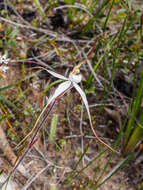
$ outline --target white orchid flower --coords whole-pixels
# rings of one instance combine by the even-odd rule
[[[49,104],[64,93],[70,88],[75,87],[75,88],[79,93],[81,96],[87,110],[89,117],[90,117],[89,107],[88,104],[85,93],[84,92],[80,87],[78,84],[79,83],[80,83],[82,79],[82,75],[80,73],[74,74],[76,73],[72,72],[69,74],[69,78],[65,77],[64,76],[49,70],[46,71],[55,77],[66,81],[62,83],[61,83],[55,91],[53,95],[49,98],[48,103]]]
[[[79,64],[79,65],[75,67],[71,73],[70,73],[68,78],[64,76],[54,72],[46,69],[46,71],[52,75],[53,76],[60,79],[64,80],[66,82],[61,83],[57,88],[54,93],[49,99],[48,101],[48,105],[55,101],[64,94],[71,88],[74,87],[80,95],[83,101],[87,111],[90,123],[91,128],[95,136],[98,140],[99,142],[103,144],[107,147],[114,152],[119,153],[111,147],[99,138],[94,129],[94,127],[93,127],[90,113],[89,108],[88,102],[86,96],[84,92],[80,87],[78,84],[79,83],[80,83],[82,79],[82,75],[79,72],[79,68],[82,63]]]
[[[88,102],[86,96],[84,92],[80,87],[78,84],[79,83],[80,83],[82,79],[82,75],[79,72],[79,67],[78,69],[79,65],[77,68],[76,66],[70,74],[69,73],[69,78],[68,78],[64,76],[54,72],[46,69],[46,71],[52,75],[53,76],[60,79],[65,80],[65,82],[61,83],[57,88],[54,93],[49,99],[48,101],[48,105],[54,101],[61,96],[64,96],[62,95],[68,91],[68,89],[69,89],[73,87],[77,90],[81,97],[85,105],[88,115],[90,122],[91,126],[92,125],[91,116],[90,114]]]

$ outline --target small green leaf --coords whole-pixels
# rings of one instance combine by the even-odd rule
[[[53,114],[51,125],[49,138],[50,142],[53,142],[54,140],[54,138],[56,130],[58,118],[58,115],[57,114]]]

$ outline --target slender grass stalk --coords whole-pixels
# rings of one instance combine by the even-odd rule
[[[87,165],[85,165],[82,169],[78,170],[77,169],[77,168],[80,163],[82,159],[85,155],[88,149],[88,146],[87,146],[84,151],[80,157],[78,161],[74,167],[74,168],[71,174],[67,177],[67,181],[66,184],[69,184],[72,180],[76,178],[87,168],[94,163],[97,159],[101,158],[101,156],[108,150],[101,151],[103,152],[98,153],[98,155],[90,161],[89,161]]]
[[[95,190],[99,188],[100,187],[116,173],[122,168],[126,165],[124,164],[126,164],[131,160],[134,158],[135,153],[133,153],[129,155],[124,159],[117,164],[104,178],[101,182],[101,183],[94,187],[93,186],[93,190]]]
[[[99,177],[96,181],[95,185],[92,186],[95,188],[96,188],[96,187],[99,183],[99,182],[104,175],[106,170],[108,167],[112,159],[113,155],[113,153],[112,153],[109,158],[105,166],[102,171],[100,176]]]
[[[114,77],[116,71],[117,65],[117,56],[118,56],[120,51],[119,50],[119,45],[121,42],[121,41],[123,38],[125,34],[124,30],[125,32],[125,29],[128,16],[126,16],[122,25],[122,27],[119,33],[118,41],[117,42],[117,46],[113,55],[113,65],[112,70],[113,68],[112,73],[112,74],[110,82],[110,89],[113,83]]]
[[[93,69],[95,73],[97,69],[102,62],[104,58],[107,54],[107,51],[109,50],[105,50],[104,54],[100,56],[100,57],[96,64],[93,68]],[[88,78],[86,84],[86,89],[88,89],[91,85],[94,78],[93,74],[91,73]]]
[[[105,32],[106,26],[110,17],[110,14],[114,4],[115,0],[113,0],[110,7],[108,14],[107,14],[105,22],[103,26],[103,32]]]
[[[126,147],[125,146],[125,150],[123,150],[124,154],[127,155],[135,148],[136,144],[142,140],[143,138],[143,126],[140,126],[138,123],[135,127],[135,128],[133,132],[133,133],[129,139],[129,141]],[[143,122],[143,110],[140,114],[139,121],[142,122]]]
[[[94,180],[94,181],[92,180],[85,186],[83,190],[85,189],[86,190],[87,186],[89,186],[89,184],[92,188],[93,189],[98,189],[98,187],[101,182],[102,177],[104,176],[106,171],[108,168],[110,164],[110,162],[114,154],[114,152],[112,152],[109,157],[107,161],[107,162],[102,170],[100,175],[99,175],[98,179]],[[114,143],[114,147],[117,147],[118,143],[119,143],[122,136],[122,133],[120,133],[118,137]],[[94,161],[94,159],[90,161],[85,167],[85,168],[81,169],[82,170],[78,173],[81,173],[84,169],[91,165],[96,159]],[[97,155],[97,159],[98,158],[100,159],[103,153],[104,153],[108,150],[107,149],[103,151]]]
[[[99,7],[94,15],[88,22],[84,28],[82,29],[82,33],[84,33],[88,31],[94,23],[98,17],[100,13],[101,13],[103,8],[105,8],[105,7],[109,2],[109,0],[104,0],[100,7]]]
[[[136,126],[134,123],[134,117],[136,118],[137,116],[137,114],[139,114],[139,120],[142,124],[143,120],[143,112],[141,109],[140,113],[138,113],[140,109],[141,107],[141,103],[143,95],[143,70],[142,68],[141,76],[139,84],[139,89],[138,87],[137,95],[135,99],[135,103],[133,104],[132,113],[130,113],[134,116],[132,117],[131,116],[128,122],[127,127],[127,128],[124,135],[123,148],[123,152],[126,156],[128,154],[143,137],[143,130],[138,123]]]
[[[70,183],[71,183],[71,181],[79,174],[76,174],[78,173],[74,174],[76,171],[77,168],[81,162],[85,155],[88,150],[88,146],[89,148],[88,144],[85,148],[84,152],[82,153],[79,159],[75,165],[72,171],[66,178],[66,184],[65,182],[66,185]]]
[[[43,9],[40,4],[39,0],[33,0],[35,4],[39,10],[42,16],[42,17],[46,17],[45,13]]]
[[[105,174],[105,173],[109,166],[114,154],[114,152],[112,152],[109,157],[107,161],[107,162],[102,170],[100,175],[96,181],[96,184],[94,181],[94,185],[92,182],[93,186],[93,189],[96,189],[101,182],[100,182],[102,178]],[[120,134],[114,143],[114,146],[115,148],[118,144],[120,140],[121,137]]]

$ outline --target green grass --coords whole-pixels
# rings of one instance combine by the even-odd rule
[[[126,130],[125,131],[123,145],[123,152],[126,156],[127,155],[134,149],[136,144],[141,140],[143,139],[143,126],[139,123],[138,122],[136,123],[134,119],[138,117],[139,122],[143,123],[143,113],[141,105],[142,101],[143,93],[143,70],[142,70],[140,78],[139,85],[136,97],[135,98],[134,103],[132,100],[131,104],[132,102],[131,108],[132,106],[131,113],[133,116],[130,117],[129,115],[129,119]]]

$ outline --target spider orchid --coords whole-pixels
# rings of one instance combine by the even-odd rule
[[[69,78],[65,77],[64,76],[49,70],[46,71],[51,74],[53,76],[60,79],[64,80],[66,82],[61,83],[57,88],[52,96],[49,98],[48,103],[49,104],[50,104],[58,98],[68,91],[70,88],[74,87],[78,92],[82,98],[83,101],[87,110],[88,115],[91,120],[91,118],[89,110],[88,102],[86,96],[84,92],[80,87],[78,84],[79,83],[80,83],[82,79],[82,75],[79,73],[77,68],[76,68],[69,74]]]
[[[90,113],[89,108],[88,102],[86,96],[84,92],[80,87],[80,86],[77,84],[81,82],[82,78],[82,76],[79,71],[79,68],[82,63],[81,63],[75,67],[71,73],[70,73],[68,78],[64,76],[54,72],[46,69],[46,71],[52,75],[53,76],[60,79],[64,80],[66,82],[61,83],[57,88],[54,93],[49,99],[48,101],[48,105],[52,104],[54,102],[62,96],[70,89],[73,87],[75,88],[80,95],[83,101],[87,111],[91,128],[95,136],[98,140],[99,142],[103,144],[107,147],[112,151],[118,153],[118,152],[111,147],[99,138],[94,129],[94,127],[93,127]]]
[[[68,78],[64,76],[54,72],[46,69],[46,71],[52,75],[53,76],[60,79],[64,80],[66,82],[61,83],[57,88],[52,96],[49,98],[47,106],[48,105],[49,105],[56,101],[58,99],[70,89],[73,87],[75,88],[80,95],[83,101],[87,111],[90,123],[91,128],[93,132],[96,137],[100,142],[108,147],[110,147],[104,143],[97,135],[94,129],[92,124],[91,117],[89,109],[88,102],[86,96],[84,92],[80,87],[78,84],[79,83],[80,83],[82,79],[82,74],[81,76],[80,71],[79,69],[82,63],[82,62],[75,67],[74,68],[72,72],[71,71]],[[111,150],[113,149],[111,148],[110,148]]]
[[[69,78],[65,77],[64,76],[49,70],[46,71],[51,74],[51,75],[64,81],[66,82],[61,83],[57,88],[52,96],[49,98],[48,103],[49,104],[65,93],[67,90],[73,87],[75,87],[76,90],[80,93],[83,100],[86,105],[87,105],[87,102],[86,97],[84,93],[80,87],[79,87],[78,83],[80,83],[82,78],[82,75],[79,73],[75,74],[74,75],[72,71],[69,75]]]

